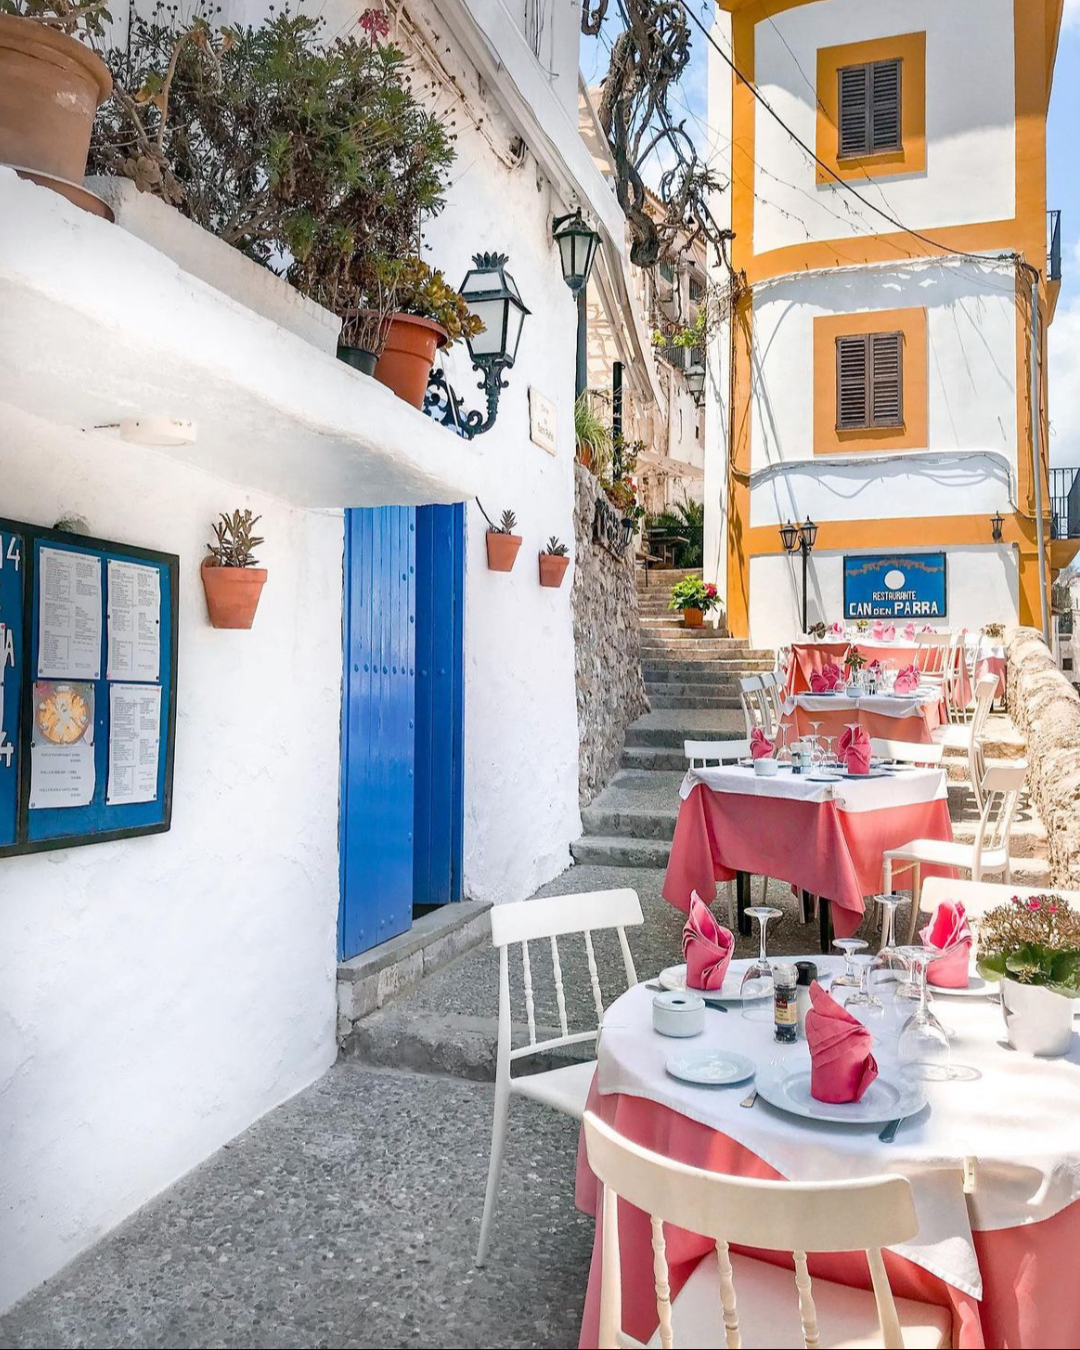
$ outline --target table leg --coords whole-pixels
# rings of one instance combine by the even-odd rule
[[[745,871],[738,871],[736,878],[737,912],[738,928],[739,934],[745,937],[751,934],[751,923],[745,911],[751,902],[751,875]]]
[[[801,920],[803,924],[807,924],[811,922],[813,918],[813,896],[807,889],[800,889]]]
[[[820,948],[823,955],[831,952],[834,933],[833,929],[831,909],[831,901],[822,895],[818,897],[819,912],[820,936]]]

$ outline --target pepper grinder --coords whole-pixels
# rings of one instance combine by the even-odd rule
[[[817,967],[814,962],[807,960],[795,962],[797,977],[797,989],[796,1000],[798,1031],[801,1038],[805,1039],[805,1023],[807,1014],[812,1005],[810,995],[810,986],[817,978]]]

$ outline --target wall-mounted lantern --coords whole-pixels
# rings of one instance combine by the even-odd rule
[[[586,224],[579,208],[572,213],[554,218],[553,224],[553,236],[559,248],[563,279],[576,298],[587,286],[600,240],[600,235]]]
[[[996,511],[994,515],[991,519],[993,542],[998,543],[1002,542],[1003,534],[1002,535],[1003,518],[1000,511]]]

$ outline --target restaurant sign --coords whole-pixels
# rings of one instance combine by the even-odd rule
[[[849,556],[844,558],[844,619],[940,619],[946,616],[946,558],[944,553]]]

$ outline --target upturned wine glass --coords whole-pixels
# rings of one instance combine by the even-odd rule
[[[832,987],[845,987],[858,988],[861,981],[853,963],[853,954],[865,950],[868,946],[867,941],[859,938],[849,937],[834,939],[833,945],[842,951],[845,957],[845,967],[843,972],[832,980]]]
[[[930,1010],[927,983],[928,965],[942,954],[938,948],[922,945],[910,945],[900,949],[910,965],[918,991],[918,1000],[915,1010],[902,1027],[897,1046],[897,1059],[914,1076],[929,1080],[942,1080],[950,1077],[951,1049],[947,1032]]]
[[[847,962],[854,966],[859,979],[859,986],[856,992],[848,996],[844,1003],[845,1008],[862,1023],[867,1024],[883,1021],[885,1015],[885,1006],[882,1000],[873,993],[870,984],[871,973],[875,967],[877,955],[867,952],[849,953]]]
[[[782,917],[782,911],[769,906],[755,906],[746,908],[745,913],[759,923],[759,954],[755,961],[748,966],[741,981],[740,994],[744,1004],[743,1015],[751,1021],[771,1021],[774,1015],[771,1001],[774,991],[773,973],[767,955],[767,927],[771,919]]]

